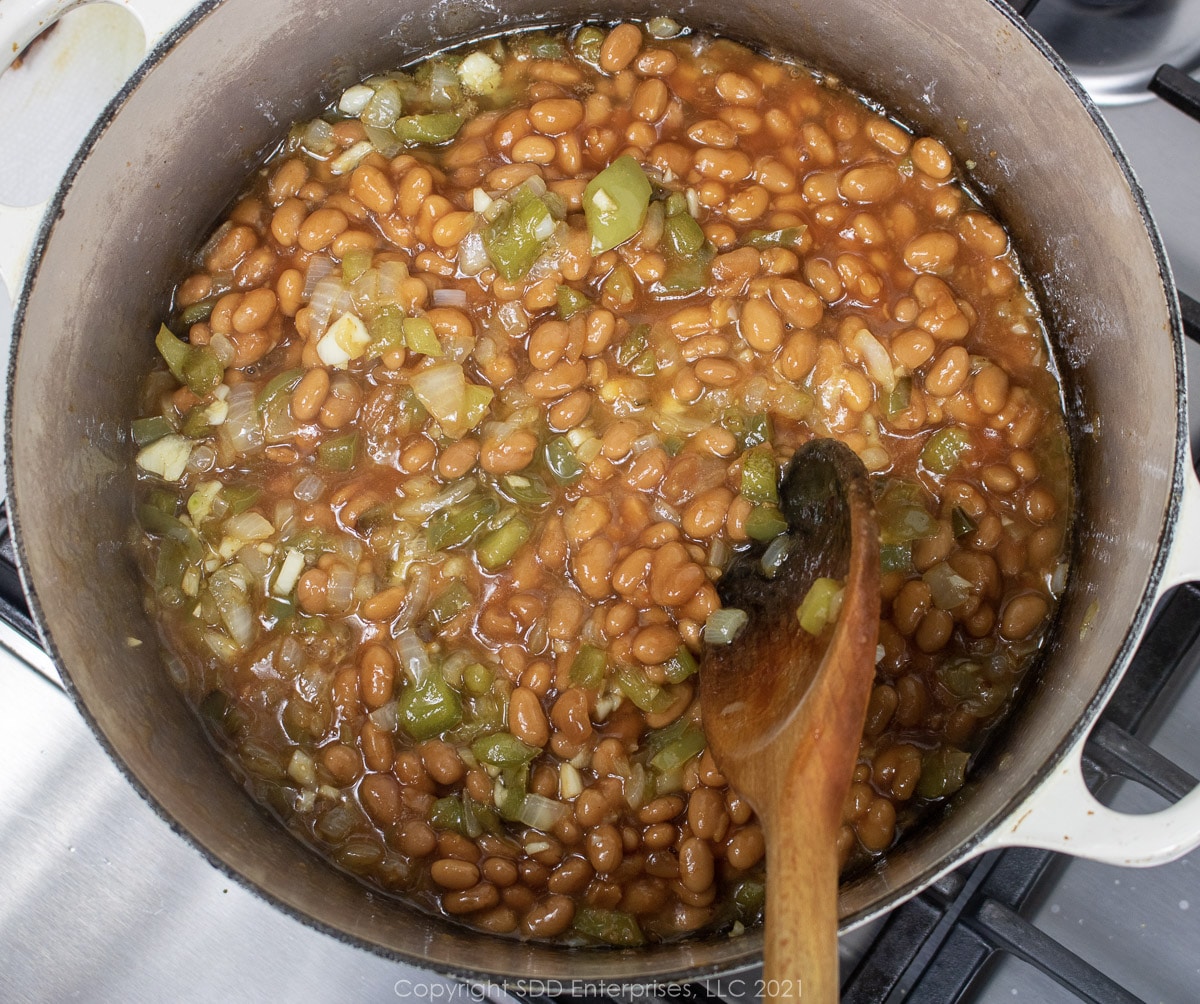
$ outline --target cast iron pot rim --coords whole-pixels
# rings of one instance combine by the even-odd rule
[[[972,836],[915,879],[891,889],[868,908],[841,920],[842,933],[890,910],[974,856],[1012,811],[1046,780],[1056,766],[1094,724],[1126,670],[1158,599],[1158,590],[1178,523],[1182,487],[1186,476],[1188,433],[1182,321],[1171,268],[1141,187],[1106,120],[1060,57],[1005,0],[983,0],[1001,14],[1057,71],[1104,138],[1130,190],[1154,254],[1168,308],[1175,368],[1176,428],[1170,499],[1156,543],[1156,555],[1135,615],[1099,687],[1041,769],[1016,789],[1004,808],[982,823]],[[43,645],[58,670],[65,689],[88,726],[119,772],[170,829],[200,853],[213,867],[274,908],[345,945],[468,982],[481,977],[478,971],[412,956],[337,928],[290,904],[219,857],[173,817],[127,765],[81,697],[51,635],[38,595],[27,573],[21,515],[14,506],[16,480],[13,461],[14,393],[18,352],[28,302],[37,278],[46,245],[75,179],[95,145],[132,93],[178,42],[225,0],[202,0],[151,49],[97,119],[64,174],[39,227],[21,287],[15,299],[7,381],[8,393],[5,412],[5,495],[18,569],[34,623]],[[694,979],[717,972],[716,968],[669,971],[656,976],[663,981]],[[754,962],[751,958],[726,972],[736,972]]]

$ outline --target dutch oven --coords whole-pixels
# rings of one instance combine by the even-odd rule
[[[482,936],[380,897],[317,858],[251,802],[214,752],[166,672],[154,639],[128,546],[134,452],[128,433],[153,334],[187,255],[290,121],[311,116],[351,81],[460,41],[526,26],[651,17],[664,11],[643,0],[592,1],[271,0],[131,0],[150,41],[149,54],[88,136],[46,211],[0,214],[0,260],[25,266],[6,275],[16,300],[14,345],[8,372],[7,497],[24,584],[40,632],[82,714],[132,783],[212,863],[304,921],[375,951],[460,976],[639,982],[729,972],[755,963],[762,948],[758,933],[616,951],[582,951]],[[999,0],[684,0],[670,13],[684,23],[766,48],[779,47],[829,71],[948,144],[984,202],[1006,225],[1042,305],[1063,379],[1076,463],[1078,499],[1069,583],[1034,681],[962,790],[878,866],[843,885],[840,906],[844,929],[877,916],[973,856],[1006,844],[1048,847],[1119,864],[1153,865],[1200,843],[1200,790],[1153,816],[1123,816],[1103,808],[1088,795],[1079,768],[1081,745],[1126,667],[1158,599],[1177,583],[1200,577],[1200,498],[1187,443],[1181,323],[1169,267],[1138,187],[1105,122],[1055,55]],[[73,3],[6,0],[0,34],[10,55]]]

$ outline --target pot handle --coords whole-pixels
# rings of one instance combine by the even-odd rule
[[[1149,867],[1175,860],[1200,845],[1200,784],[1171,806],[1156,812],[1141,814],[1120,813],[1101,804],[1088,789],[1082,771],[1082,752],[1089,735],[1085,735],[1047,779],[985,842],[984,850],[1002,846],[1037,847],[1118,866]],[[1171,547],[1157,593],[1159,600],[1180,584],[1200,581],[1200,482],[1197,478],[1189,448]]]
[[[1186,453],[1186,469],[1179,500],[1179,508],[1169,554],[1159,586],[1158,599],[1162,599],[1171,589],[1188,582],[1200,582],[1200,485],[1189,447]]]
[[[5,0],[0,6],[0,73],[7,69],[11,64],[39,34],[70,11],[101,0]],[[33,206],[15,207],[0,203],[0,275],[15,305],[48,205],[48,201]],[[151,52],[194,6],[194,0],[121,0],[123,6],[136,17],[143,30],[145,54]]]
[[[1124,813],[1106,807],[1093,796],[1084,779],[1081,760],[1086,734],[1038,789],[1018,809],[984,841],[977,853],[1004,847],[1019,846],[1039,848],[1122,867],[1152,867],[1178,859],[1200,845],[1200,784],[1168,808],[1145,814]]]

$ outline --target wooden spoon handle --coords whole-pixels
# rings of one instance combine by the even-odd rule
[[[834,1004],[839,1000],[838,945],[838,866],[836,852],[836,830],[811,820],[802,825],[793,818],[791,829],[786,828],[773,840],[768,832],[763,1001],[801,1001],[805,1004]]]

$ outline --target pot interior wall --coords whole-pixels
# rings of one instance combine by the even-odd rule
[[[308,0],[229,0],[198,17],[169,53],[133,88],[71,180],[21,318],[10,424],[10,492],[27,582],[47,637],[93,724],[139,786],[207,852],[290,908],[337,932],[446,970],[612,979],[721,970],[752,959],[762,943],[755,935],[631,952],[570,953],[475,936],[380,899],[321,863],[257,810],[225,773],[170,683],[143,611],[127,546],[132,453],[126,430],[173,276],[250,169],[293,119],[310,114],[345,83],[452,41],[521,24],[660,13],[656,6],[625,1],[585,8],[537,0],[468,4]],[[1004,14],[987,2],[850,0],[729,4],[699,0],[684,4],[678,17],[758,44],[776,44],[832,70],[975,162],[975,182],[1009,226],[1042,295],[1068,379],[1081,491],[1073,582],[1039,682],[975,782],[959,796],[943,820],[844,891],[843,916],[861,919],[958,860],[1030,785],[1112,680],[1110,667],[1129,643],[1130,624],[1140,624],[1170,497],[1177,446],[1176,351],[1156,250],[1114,156],[1077,96]]]

